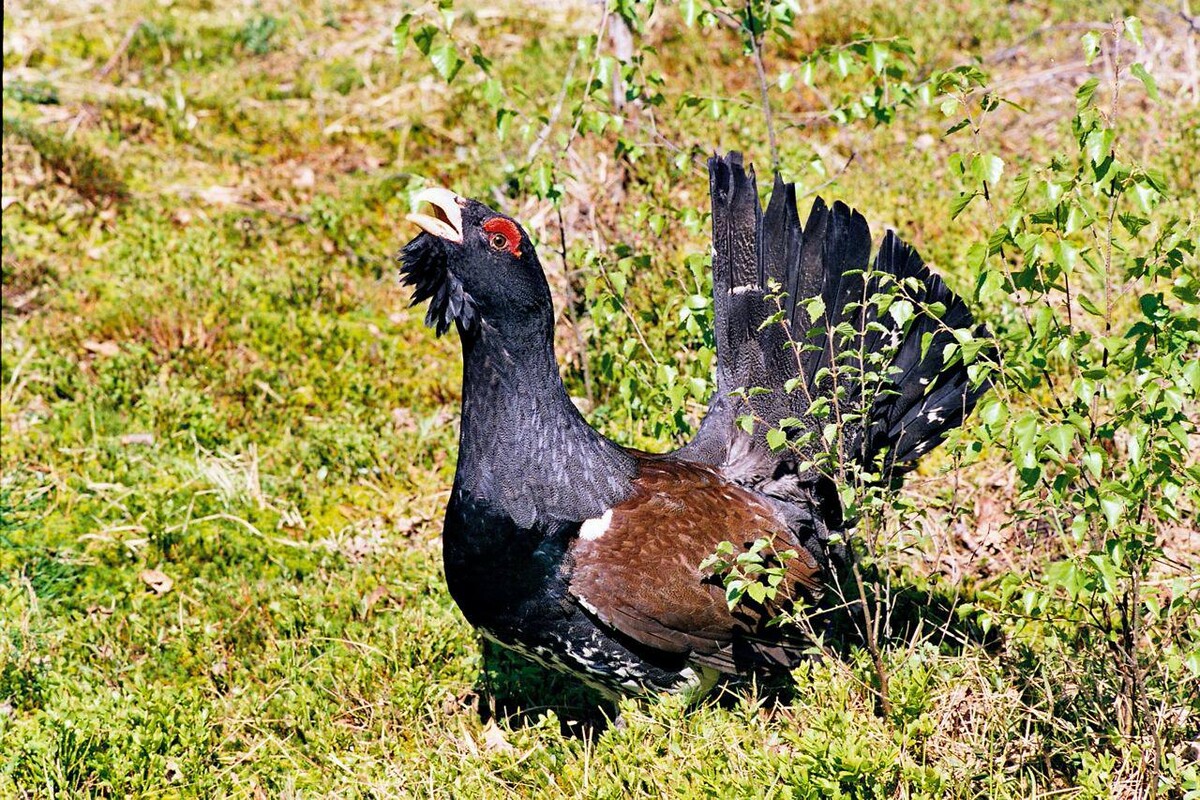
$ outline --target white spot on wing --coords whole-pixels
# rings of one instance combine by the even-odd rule
[[[601,517],[587,520],[583,522],[580,528],[579,533],[580,538],[589,541],[593,541],[599,539],[608,529],[610,525],[612,517],[612,510],[608,509]]]
[[[599,616],[599,612],[596,606],[580,596],[577,596],[577,599],[582,606],[590,613],[595,616]]]

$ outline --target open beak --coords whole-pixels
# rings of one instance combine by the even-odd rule
[[[410,213],[405,218],[414,223],[427,232],[442,239],[461,244],[463,240],[461,207],[460,206],[461,198],[449,190],[440,188],[430,188],[419,191],[413,198],[416,204],[429,203],[433,208],[433,215],[421,213]]]

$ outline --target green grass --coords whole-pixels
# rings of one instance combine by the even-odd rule
[[[408,195],[426,180],[497,202],[531,226],[562,310],[566,297],[555,214],[527,188],[510,189],[547,119],[552,133],[534,161],[560,169],[578,333],[564,313],[558,339],[571,392],[590,396],[592,421],[620,442],[661,450],[685,435],[705,400],[710,359],[703,322],[681,323],[690,296],[705,292],[703,264],[685,258],[706,252],[707,181],[694,160],[715,148],[744,148],[766,176],[769,157],[752,65],[730,35],[684,29],[670,10],[647,32],[666,82],[662,107],[629,110],[662,136],[625,129],[642,150],[618,163],[612,133],[579,136],[564,158],[570,120],[553,112],[577,39],[598,24],[595,7],[460,9],[455,34],[481,45],[523,115],[501,142],[468,71],[448,88],[411,43],[400,58],[391,49],[392,12],[376,3],[134,3],[6,6],[0,595],[0,796],[475,796],[1132,797],[1146,743],[1117,736],[1107,664],[1031,638],[949,645],[932,624],[896,632],[884,649],[894,703],[890,716],[877,713],[870,658],[857,646],[797,670],[793,697],[775,706],[750,689],[691,710],[671,698],[603,707],[562,680],[510,661],[489,666],[503,718],[485,724],[481,646],[449,598],[440,569],[439,522],[453,474],[459,378],[457,341],[433,338],[397,283],[392,255],[410,236]],[[857,33],[909,36],[922,72],[1022,48],[986,65],[1031,111],[984,128],[973,143],[1019,163],[1062,150],[1077,77],[1058,78],[1054,66],[1079,57],[1077,23],[1122,15],[1120,3],[1082,11],[1070,1],[1012,5],[966,0],[943,4],[819,3],[794,42],[767,53],[776,73],[813,48],[844,43]],[[974,288],[966,253],[993,225],[978,203],[954,221],[946,209],[960,187],[947,159],[961,145],[936,109],[905,109],[891,126],[812,123],[813,92],[774,93],[783,163],[790,180],[861,208],[877,231],[895,226],[963,293]],[[991,451],[953,477],[947,453],[929,458],[909,492],[931,521],[903,538],[890,580],[918,597],[967,598],[999,575],[1037,574],[1054,548],[1013,524],[990,556],[971,552],[950,533],[1012,500],[1008,463]],[[1162,104],[1151,108],[1128,87],[1122,125],[1142,159],[1171,175],[1183,210],[1195,214],[1197,99],[1187,93],[1177,19],[1142,12],[1159,48]],[[1166,793],[1195,792],[1200,714],[1193,682],[1179,688]],[[679,102],[685,92],[726,98],[720,117]],[[1018,323],[1012,308],[995,302],[980,312],[999,331]],[[1186,520],[1178,556],[1194,570],[1200,547]],[[126,32],[142,21],[111,75],[96,78]],[[156,592],[149,570],[164,572],[172,587]]]

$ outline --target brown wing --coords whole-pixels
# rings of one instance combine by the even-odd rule
[[[787,576],[781,587],[781,597],[793,597],[802,591],[814,596],[820,592],[819,565],[809,552],[802,547],[769,505],[756,495],[724,479],[707,467],[660,459],[642,460],[633,496],[611,510],[611,518],[587,522],[572,546],[571,593],[599,620],[646,647],[670,653],[686,654],[689,659],[724,672],[737,672],[744,652],[757,662],[789,664],[796,659],[782,644],[780,627],[765,627],[772,610],[746,602],[730,612],[721,583],[702,573],[698,565],[725,540],[742,549],[763,536],[773,541],[776,551],[795,550],[799,556],[787,562]]]

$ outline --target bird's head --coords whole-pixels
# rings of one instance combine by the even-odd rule
[[[414,287],[413,304],[431,300],[425,322],[441,335],[453,324],[465,333],[484,323],[495,328],[518,327],[552,314],[549,289],[531,241],[518,223],[477,201],[463,198],[446,189],[433,188],[420,191],[414,199],[431,207],[430,213],[413,213],[406,217],[423,231],[400,251],[402,281]]]

